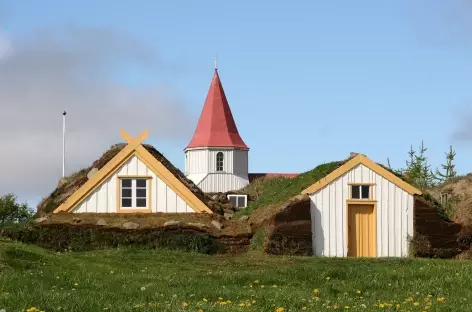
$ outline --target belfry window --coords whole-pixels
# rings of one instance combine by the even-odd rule
[[[218,152],[216,155],[216,171],[223,171],[224,159],[224,154],[222,152]]]

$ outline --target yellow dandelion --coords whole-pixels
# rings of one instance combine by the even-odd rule
[[[413,304],[414,306],[418,306],[420,304],[418,302],[414,302]]]
[[[247,304],[244,303],[240,303],[239,306],[241,307],[243,307]]]
[[[313,292],[314,294],[318,294],[319,293],[319,289],[314,289]]]
[[[204,312],[204,310],[203,309],[199,309],[198,312]]]
[[[259,283],[259,280],[255,280],[254,283],[257,283],[255,284]]]
[[[350,309],[350,306],[345,306],[344,309]]]
[[[444,302],[445,300],[445,298],[443,297],[439,297],[438,299],[437,297],[437,302]]]
[[[380,304],[379,305],[380,308],[384,308],[386,306],[382,303]]]
[[[361,294],[361,292],[362,291],[358,290],[357,289],[356,294]]]
[[[209,301],[205,298],[203,298],[202,301],[206,302]]]
[[[279,312],[284,312],[285,310],[285,308],[283,307],[279,307],[274,311]]]
[[[79,285],[76,281],[76,283],[74,283],[74,286],[78,286]]]
[[[188,307],[188,303],[186,302],[184,302],[183,305],[184,308]]]
[[[302,306],[302,310],[306,310],[308,308],[304,306],[303,308]]]

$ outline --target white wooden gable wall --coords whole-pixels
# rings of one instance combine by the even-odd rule
[[[158,177],[137,157],[133,156],[113,175],[109,178],[90,195],[78,206],[71,212],[80,213],[86,212],[105,213],[116,213],[117,199],[117,176],[126,176],[124,175],[137,176],[139,175],[152,177],[151,188],[151,202],[152,212],[165,212],[169,213],[182,212],[195,212],[192,208]]]
[[[316,256],[324,256],[347,257],[347,210],[346,201],[349,195],[348,183],[376,183],[372,188],[373,194],[373,199],[377,201],[377,212],[376,216],[377,226],[377,257],[400,257],[407,256],[408,250],[407,237],[413,235],[413,196],[365,166],[360,164],[331,183],[311,195],[311,209],[313,244],[313,251]]]

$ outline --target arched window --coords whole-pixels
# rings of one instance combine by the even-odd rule
[[[216,155],[216,171],[223,171],[224,158],[224,154],[222,152],[218,152]]]

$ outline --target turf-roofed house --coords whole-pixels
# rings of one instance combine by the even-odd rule
[[[335,170],[303,191],[310,196],[310,210],[312,223],[313,251],[316,256],[334,256],[341,257],[350,256],[373,257],[400,257],[408,255],[408,236],[413,236],[414,202],[414,195],[418,195],[422,192],[378,164],[372,161],[362,154],[358,154]]]
[[[92,168],[84,178],[77,182],[78,186],[72,193],[67,196],[53,212],[58,213],[64,212],[79,213],[184,213],[190,212],[211,214],[213,212],[204,201],[204,194],[160,153],[154,147],[142,143],[148,136],[147,130],[134,138],[122,129],[121,136],[128,144],[120,144],[113,147],[102,157],[105,161]]]

